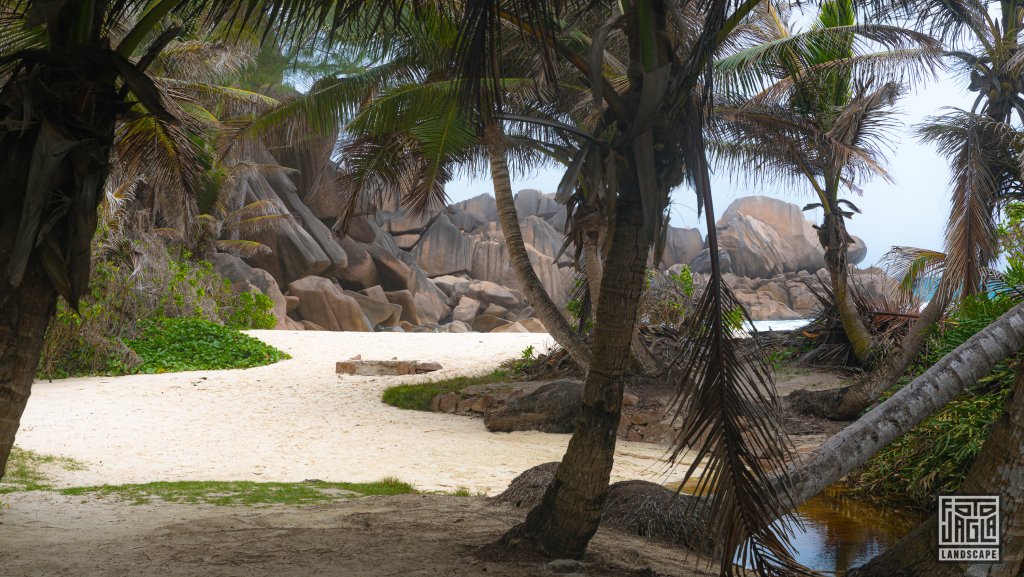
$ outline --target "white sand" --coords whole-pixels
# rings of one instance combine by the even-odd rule
[[[61,472],[58,482],[63,485],[115,484],[173,480],[370,481],[392,475],[426,490],[450,490],[462,487],[491,494],[501,491],[519,472],[543,462],[560,460],[570,436],[531,432],[489,433],[478,418],[393,409],[380,401],[382,391],[393,384],[488,372],[530,345],[541,351],[552,343],[547,334],[426,334],[276,331],[252,331],[255,336],[291,354],[294,359],[255,369],[118,377],[94,377],[36,383],[15,444],[27,449],[84,460],[88,470]],[[627,478],[665,482],[664,446],[619,441],[613,481]],[[399,359],[441,362],[444,369],[428,376],[380,377],[337,376],[333,364],[359,354],[365,360]]]

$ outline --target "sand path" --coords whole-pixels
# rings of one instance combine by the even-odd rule
[[[364,359],[399,359],[441,362],[444,369],[430,376],[435,378],[484,373],[531,345],[541,351],[552,343],[547,334],[431,334],[253,331],[255,336],[291,354],[294,359],[254,369],[116,377],[94,377],[35,383],[17,440],[19,446],[36,451],[73,457],[87,463],[86,471],[60,471],[57,481],[63,485],[115,484],[173,480],[370,481],[392,475],[426,490],[451,490],[461,487],[490,494],[501,491],[515,475],[532,466],[562,458],[569,436],[531,432],[488,433],[479,419],[396,409],[380,402],[382,390],[396,383],[424,381],[424,376],[382,377],[337,376],[333,364],[358,354]],[[619,441],[613,480],[628,479],[666,480],[662,446]]]

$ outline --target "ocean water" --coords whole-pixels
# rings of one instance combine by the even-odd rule
[[[753,328],[760,332],[766,332],[770,330],[781,331],[795,330],[804,327],[814,319],[797,319],[795,320],[776,320],[752,321]]]

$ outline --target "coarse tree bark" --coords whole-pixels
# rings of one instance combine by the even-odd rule
[[[591,310],[595,310],[599,302],[601,279],[603,275],[603,264],[601,251],[602,241],[602,227],[600,217],[597,209],[592,209],[583,214],[578,213],[575,217],[576,221],[574,225],[580,233],[584,263],[584,270],[590,296]]]
[[[791,408],[805,414],[835,420],[852,420],[876,401],[905,373],[922,349],[926,341],[927,329],[934,325],[942,318],[948,300],[937,294],[921,312],[900,344],[899,349],[882,365],[853,384],[837,388],[818,391],[798,390],[787,397]]]
[[[829,439],[803,459],[790,467],[789,477],[793,485],[796,505],[802,503],[862,464],[895,439],[929,417],[989,373],[996,364],[1010,355],[1024,350],[1024,302],[1015,306],[940,360],[889,398]]]
[[[623,376],[628,364],[631,340],[643,283],[644,268],[648,251],[643,236],[643,220],[639,191],[636,182],[620,182],[620,195],[617,203],[612,242],[601,284],[602,297],[598,305],[594,335],[593,360],[585,381],[583,399],[574,434],[552,482],[539,505],[529,512],[525,521],[508,531],[498,543],[503,547],[536,551],[551,557],[580,558],[599,525],[612,467],[624,387]]]
[[[1018,367],[1013,393],[1007,401],[1005,411],[988,436],[958,492],[962,494],[997,494],[1001,496],[1001,530],[1002,558],[999,563],[941,563],[937,561],[938,525],[935,513],[892,547],[866,564],[847,573],[848,577],[961,577],[966,576],[1017,577],[1024,566],[1024,369]]]
[[[61,47],[54,38],[48,54],[31,63],[32,72],[8,81],[0,94],[0,107],[6,127],[0,126],[0,340],[0,475],[2,479],[37,369],[47,327],[55,309],[57,295],[62,293],[73,307],[89,285],[91,241],[96,229],[98,204],[102,198],[116,121],[124,105],[116,83],[119,74],[104,67],[102,51],[92,46]],[[60,9],[82,16],[77,7],[65,6]]]
[[[493,125],[487,128],[487,146],[498,217],[509,255],[511,266],[528,301],[551,336],[585,372],[590,365],[591,352],[571,327],[559,308],[552,300],[534,270],[524,243],[515,206],[508,166],[505,152],[504,139],[499,126]]]
[[[861,364],[866,366],[870,365],[874,347],[874,340],[871,332],[865,323],[849,290],[848,267],[848,246],[850,238],[845,226],[844,218],[833,204],[830,211],[827,205],[822,227],[819,233],[820,242],[824,250],[824,259],[831,282],[840,319],[854,355]],[[838,194],[833,194],[834,201]]]
[[[20,286],[16,288],[5,286],[0,289],[0,479],[4,474],[6,465],[35,377],[43,344],[43,338],[55,308],[57,294],[46,277],[40,263],[36,262],[30,265]],[[0,262],[8,262],[10,246],[0,246]],[[6,238],[0,236],[0,243],[10,245]]]

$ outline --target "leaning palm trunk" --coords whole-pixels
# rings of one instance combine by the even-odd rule
[[[635,183],[621,183],[611,247],[601,285],[601,297],[597,310],[592,362],[585,381],[583,398],[574,433],[552,483],[547,489],[540,504],[531,510],[524,522],[512,528],[500,541],[506,546],[523,547],[554,557],[580,558],[598,527],[611,473],[624,388],[623,376],[628,364],[630,347],[642,285],[647,248],[644,240],[640,195]]]
[[[0,96],[0,109],[5,109],[0,128],[0,276],[0,473],[2,477],[37,368],[46,330],[59,293],[74,307],[88,286],[90,267],[90,247],[97,223],[97,209],[108,172],[108,155],[113,141],[115,124],[123,99],[115,85],[116,74],[103,68],[103,61],[85,49],[70,49],[50,54],[26,67],[32,72],[7,81]]]
[[[1007,403],[1005,413],[989,434],[978,456],[958,492],[964,494],[997,494],[1001,496],[1001,519],[1002,561],[995,564],[942,563],[937,562],[937,518],[934,514],[891,548],[865,565],[846,574],[852,577],[959,577],[969,575],[993,577],[1018,577],[1024,563],[1024,370],[1018,369],[1013,393]]]
[[[885,364],[855,383],[844,387],[819,391],[799,390],[788,396],[790,406],[802,413],[834,420],[853,420],[863,411],[880,398],[908,369],[922,349],[926,341],[927,330],[941,319],[948,300],[937,293],[922,312],[900,344],[899,350]]]
[[[847,266],[849,237],[841,215],[826,213],[820,234],[822,247],[825,251],[825,262],[830,278],[840,319],[854,355],[861,364],[869,364],[873,348],[872,334],[866,325],[850,292]]]
[[[53,313],[56,301],[56,294],[39,263],[33,263],[26,272],[25,277],[18,288],[4,287],[0,292],[0,478],[3,477],[6,465],[31,389],[37,368],[47,326]],[[0,248],[0,262],[9,262],[10,242]]]
[[[794,486],[797,504],[805,501],[865,462],[888,444],[933,414],[989,373],[996,364],[1010,355],[1024,350],[1024,302],[1016,306],[970,338],[888,399],[826,441],[801,461],[790,467],[790,479]]]
[[[488,130],[488,151],[499,221],[504,236],[512,267],[529,302],[538,317],[558,344],[562,346],[579,366],[585,371],[590,365],[590,351],[574,332],[556,304],[551,299],[535,272],[525,247],[514,202],[508,167],[500,129],[493,127]]]

